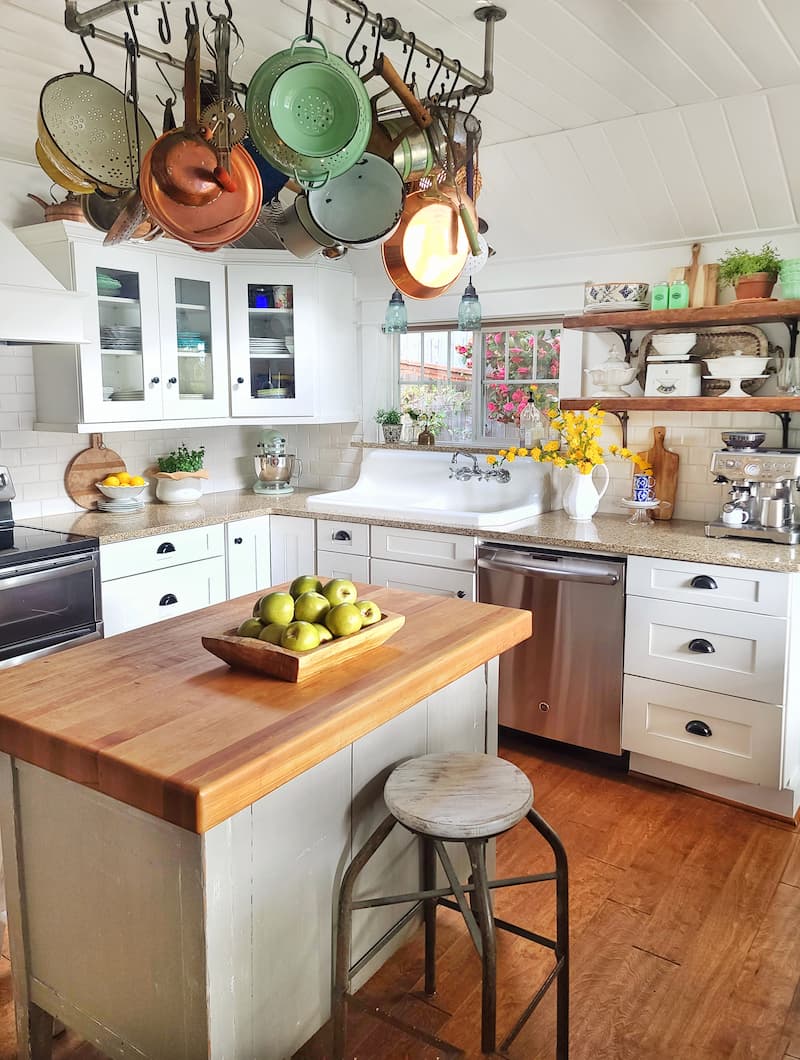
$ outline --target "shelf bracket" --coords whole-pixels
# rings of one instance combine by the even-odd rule
[[[795,357],[797,344],[798,332],[798,318],[788,318],[783,321],[789,333],[789,343],[788,356],[791,358]]]
[[[791,420],[791,412],[787,411],[777,411],[772,413],[780,419],[782,426],[782,437],[781,448],[786,450],[789,446],[789,432]]]
[[[628,430],[629,412],[626,410],[615,410],[607,407],[606,411],[617,418],[621,427],[621,433],[622,447],[627,449],[627,436]]]
[[[630,329],[620,329],[612,328],[613,333],[619,337],[623,344],[626,360],[630,362],[632,343],[632,333]]]

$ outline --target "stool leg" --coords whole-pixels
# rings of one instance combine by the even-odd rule
[[[353,893],[357,877],[397,823],[391,814],[383,820],[351,862],[343,877],[339,894],[333,999],[333,1031],[332,1054],[333,1060],[344,1060],[347,1028],[347,996],[349,992],[352,938],[352,911]]]
[[[424,988],[426,995],[431,996],[436,993],[436,969],[435,962],[436,940],[436,914],[438,902],[437,898],[429,898],[424,900],[425,944],[425,983]],[[423,890],[434,890],[436,886],[436,853],[432,839],[422,836],[423,852]]]
[[[563,960],[558,974],[557,989],[557,1031],[556,1054],[557,1060],[567,1060],[569,1051],[569,928],[568,905],[568,867],[566,851],[558,835],[532,807],[527,814],[527,819],[549,844],[555,856],[557,909],[556,916],[556,946],[555,953],[556,961]]]
[[[475,898],[478,914],[478,921],[482,942],[482,1013],[481,1048],[484,1053],[495,1052],[496,1042],[496,933],[485,860],[486,840],[466,841],[475,885]]]

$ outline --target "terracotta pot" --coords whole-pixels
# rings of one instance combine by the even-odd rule
[[[778,277],[775,273],[760,272],[741,277],[735,286],[737,300],[766,299],[770,297]]]

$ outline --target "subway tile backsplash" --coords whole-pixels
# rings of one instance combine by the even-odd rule
[[[18,496],[13,505],[15,518],[22,519],[78,510],[64,490],[64,473],[71,458],[91,443],[88,435],[37,432],[33,430],[35,410],[32,356],[29,348],[0,345],[0,464],[9,465]],[[156,458],[183,443],[193,449],[204,443],[210,479],[206,487],[211,492],[251,487],[254,480],[253,457],[263,428],[255,426],[233,426],[143,431],[118,431],[104,433],[105,444],[119,453],[132,473],[139,473],[153,464]],[[360,424],[293,425],[284,427],[289,449],[303,459],[302,486],[343,490],[357,479],[359,452],[351,443],[361,438]]]

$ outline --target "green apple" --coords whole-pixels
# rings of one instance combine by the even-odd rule
[[[237,629],[236,634],[241,637],[258,638],[264,628],[261,622],[258,618],[253,617],[243,621]]]
[[[312,623],[301,621],[293,621],[286,628],[281,639],[281,647],[298,652],[303,652],[311,650],[319,646],[320,642],[320,634]]]
[[[362,628],[376,623],[381,620],[381,609],[377,604],[369,600],[359,600],[355,603],[361,615],[362,623]]]
[[[275,623],[288,624],[294,619],[294,599],[288,592],[272,592],[261,599],[258,616],[264,624]]]
[[[288,624],[272,623],[262,628],[259,639],[273,644],[280,645],[283,633],[288,628]]]
[[[322,590],[323,594],[332,606],[346,603],[350,603],[354,604],[357,599],[357,590],[353,582],[346,579],[333,579],[328,581]]]
[[[295,579],[291,584],[289,591],[292,597],[296,599],[301,595],[310,592],[322,593],[322,581],[314,575],[304,575]]]
[[[296,598],[294,615],[295,619],[312,623],[321,622],[325,615],[330,610],[331,604],[320,592],[305,592]]]
[[[315,628],[317,629],[320,635],[320,642],[326,642],[334,640],[333,635],[325,625],[321,623],[314,623]]]
[[[357,606],[352,603],[341,603],[332,607],[325,617],[325,623],[330,632],[336,637],[347,636],[360,630],[362,625],[362,616]]]

